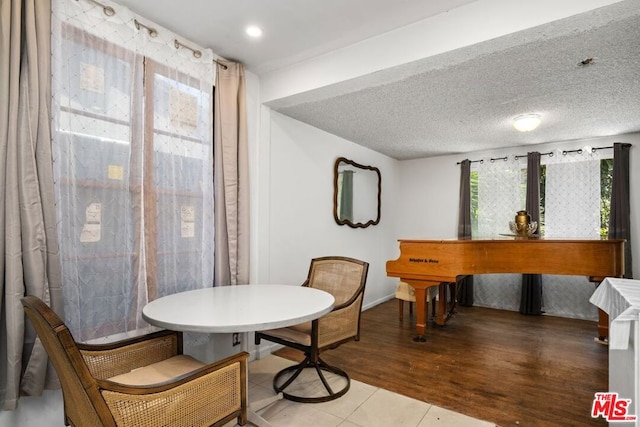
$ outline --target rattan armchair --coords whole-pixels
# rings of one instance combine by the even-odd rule
[[[305,354],[304,360],[277,373],[273,382],[274,391],[282,393],[284,398],[295,401],[309,403],[330,401],[343,395],[349,390],[350,382],[348,374],[342,369],[329,365],[321,359],[320,355],[323,351],[336,348],[343,343],[354,340],[358,341],[360,337],[360,317],[369,263],[346,257],[324,257],[312,259],[307,279],[302,285],[324,290],[332,294],[335,299],[335,306],[331,312],[313,321],[289,327],[262,331],[255,334],[255,343],[259,345],[262,339],[300,350]],[[315,370],[323,386],[321,391],[316,391],[310,396],[297,392],[289,392],[285,391],[305,369]],[[341,384],[330,384],[323,372],[328,372],[342,379]]]
[[[243,352],[215,363],[206,365],[191,357],[182,354],[182,333],[172,331],[162,331],[105,345],[89,345],[75,342],[70,332],[63,322],[43,301],[31,295],[21,299],[25,311],[46,350],[60,380],[64,399],[65,425],[82,426],[197,426],[209,425],[220,426],[236,418],[240,426],[247,422],[247,353]]]

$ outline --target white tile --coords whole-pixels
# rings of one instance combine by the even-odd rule
[[[250,385],[248,393],[250,407],[263,417],[267,418],[276,414],[287,407],[288,401],[282,400],[282,399],[271,402],[264,402],[263,399],[271,399],[276,395],[273,389],[258,385]],[[269,403],[263,406],[259,406],[264,403]]]
[[[494,424],[479,420],[394,393],[352,380],[350,390],[342,397],[332,401],[314,404],[299,403],[280,399],[257,412],[276,427],[312,427],[425,427],[430,426],[463,427],[493,427]],[[282,369],[296,363],[272,354],[262,359],[249,362],[249,401],[253,402],[276,395],[272,387],[273,376]],[[305,372],[294,382],[294,387],[289,390],[304,393],[315,393],[319,387],[323,387],[314,372]],[[342,379],[328,373],[330,385]],[[234,426],[236,422],[231,422],[224,427]]]
[[[321,410],[314,404],[305,404],[288,401],[285,403],[286,407],[274,415],[270,415],[262,414],[262,416],[270,422],[273,426],[282,427],[336,427],[344,422],[343,418],[330,414]]]
[[[390,426],[399,427],[416,427],[430,408],[430,404],[413,399],[381,389],[379,389],[368,399],[350,416],[346,419],[358,425],[369,427],[386,427]]]
[[[481,420],[480,420],[452,411],[436,406],[432,406],[427,413],[418,426],[419,427],[444,426],[449,427],[494,427],[496,424]]]
[[[255,404],[261,400],[274,397],[276,394],[274,390],[271,387],[263,385],[250,384],[248,391],[248,400],[250,404]]]
[[[330,401],[317,404],[318,407],[324,411],[342,418],[347,418],[361,405],[369,398],[370,398],[377,389],[376,387],[363,383],[357,381],[351,380],[350,390],[343,397]]]
[[[54,426],[64,427],[63,397],[61,390],[44,390],[41,396],[25,396],[21,397],[15,410],[11,411],[6,411],[0,410],[0,426],[23,427]]]
[[[295,362],[279,357],[272,355],[270,355],[264,358],[252,361],[249,364],[249,382],[253,384],[267,384],[272,385],[273,379],[276,373],[285,368],[294,365]]]

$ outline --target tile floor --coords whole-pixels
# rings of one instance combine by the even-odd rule
[[[277,401],[257,412],[264,418],[271,423],[273,427],[337,427],[421,427],[432,426],[461,427],[494,427],[493,423],[479,420],[423,402],[352,380],[350,389],[345,396],[330,402],[306,404],[282,400]],[[281,369],[292,364],[291,361],[272,355],[249,363],[249,400],[254,401],[274,396],[272,385],[273,376]],[[302,388],[310,390],[319,385],[319,381],[305,382],[304,378],[299,378]],[[230,422],[227,427],[237,425]]]

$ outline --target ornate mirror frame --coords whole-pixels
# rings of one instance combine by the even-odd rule
[[[334,195],[333,212],[335,221],[339,225],[346,225],[353,228],[365,228],[371,225],[376,225],[379,223],[381,214],[381,174],[378,168],[371,166],[362,165],[353,161],[343,157],[340,157],[336,159],[334,166]],[[373,172],[377,178],[377,195],[374,196],[377,204],[375,215],[375,217],[370,219],[368,217],[364,219],[364,222],[353,222],[348,219],[341,219],[338,211],[339,207],[339,192],[340,194],[339,184],[340,166],[349,165],[356,169]]]

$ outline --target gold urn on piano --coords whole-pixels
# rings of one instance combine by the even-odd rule
[[[532,221],[530,216],[526,210],[521,210],[516,212],[515,220],[509,223],[510,229],[514,234],[521,236],[530,236],[536,232],[537,226],[537,221]]]

